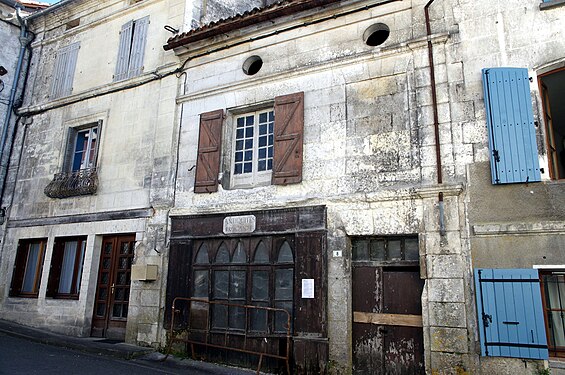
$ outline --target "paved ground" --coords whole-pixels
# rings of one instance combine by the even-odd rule
[[[161,361],[164,356],[154,350],[121,343],[117,344],[105,342],[95,338],[79,338],[60,335],[0,320],[0,375],[26,375],[30,374],[55,375],[89,375],[93,374],[116,375],[182,374],[201,375],[217,374],[222,375],[251,375],[254,371],[236,368],[226,367],[204,362],[169,357],[165,362]]]

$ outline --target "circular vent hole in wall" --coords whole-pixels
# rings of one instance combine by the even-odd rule
[[[263,63],[262,59],[258,56],[250,56],[252,57],[247,58],[244,63],[242,68],[245,74],[248,75],[253,75],[257,73],[261,68],[263,64]]]
[[[384,43],[388,38],[390,34],[390,28],[385,24],[381,23],[377,23],[372,25],[366,29],[363,35],[363,39],[366,44],[370,46],[378,46]]]

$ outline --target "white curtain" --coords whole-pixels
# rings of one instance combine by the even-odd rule
[[[63,259],[58,290],[58,293],[65,294],[71,293],[73,273],[75,264],[76,254],[78,242],[76,241],[69,241],[65,243]]]
[[[31,243],[29,249],[28,256],[26,265],[25,272],[24,280],[22,288],[22,292],[28,292],[30,293],[35,291],[35,279],[37,268],[38,259],[40,254],[40,243]]]

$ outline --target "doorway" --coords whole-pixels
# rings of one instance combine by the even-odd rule
[[[546,128],[546,138],[548,154],[549,172],[552,179],[565,179],[565,101],[562,96],[565,92],[565,68],[561,68],[539,76],[540,91],[542,98],[543,112]]]
[[[125,338],[129,301],[131,278],[131,265],[134,257],[135,235],[122,235],[118,236],[104,236],[103,241],[98,276],[96,296],[91,334],[94,337],[102,337],[113,340],[123,341]]]
[[[353,374],[424,374],[424,356],[421,297],[424,283],[420,278],[418,263],[418,241],[416,236],[405,238],[360,238],[352,240],[352,261],[353,357]]]

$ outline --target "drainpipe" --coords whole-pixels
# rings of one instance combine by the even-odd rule
[[[2,177],[2,184],[7,176],[7,172],[9,160],[4,161],[5,157],[5,145],[8,138],[8,130],[10,127],[10,123],[15,103],[16,95],[19,83],[26,51],[28,43],[30,42],[29,34],[27,28],[27,20],[23,20],[20,15],[20,8],[16,7],[16,13],[20,26],[20,35],[19,39],[21,45],[16,69],[9,99],[6,115],[3,124],[2,133],[0,141],[0,162]],[[14,127],[11,131],[15,132]]]
[[[443,182],[442,170],[441,151],[439,132],[439,125],[438,110],[434,62],[433,55],[433,47],[431,39],[432,32],[431,31],[431,26],[429,12],[429,8],[435,0],[430,0],[424,7],[427,41],[428,54],[430,73],[432,100],[433,117],[434,123],[435,146],[436,158],[437,182],[440,186]],[[438,200],[440,219],[439,217],[440,225],[440,235],[443,237],[446,233],[444,217],[444,207],[443,192],[438,192]]]

